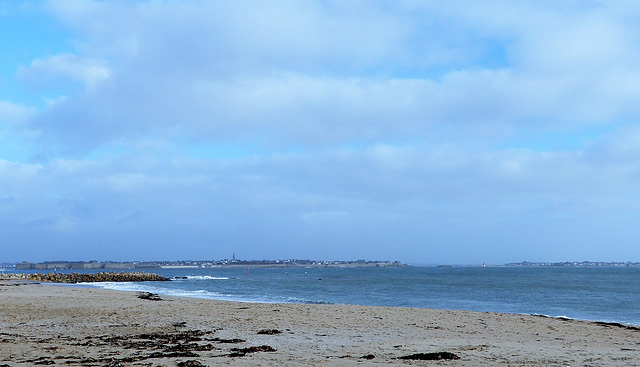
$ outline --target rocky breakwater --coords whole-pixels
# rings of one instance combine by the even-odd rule
[[[155,281],[170,281],[171,279],[152,273],[140,272],[101,272],[92,274],[84,273],[73,273],[69,274],[63,273],[31,274],[23,274],[21,279],[31,281],[53,282],[60,283],[80,283],[103,282],[132,282]]]

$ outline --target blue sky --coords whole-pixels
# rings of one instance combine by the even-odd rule
[[[0,5],[0,191],[0,261],[206,259],[237,258],[385,259],[416,263],[499,264],[506,262],[584,260],[639,261],[640,169],[640,6],[634,2],[438,1],[120,1],[8,1]]]

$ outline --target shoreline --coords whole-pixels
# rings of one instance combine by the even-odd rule
[[[534,313],[503,312],[479,310],[441,308],[414,307],[398,306],[372,305],[367,305],[351,303],[313,302],[284,302],[276,301],[270,302],[261,300],[243,299],[228,299],[221,297],[217,298],[214,296],[205,297],[194,293],[192,295],[164,293],[154,290],[155,293],[161,296],[226,302],[255,304],[283,304],[306,305],[325,305],[348,306],[371,307],[380,307],[435,310],[469,312],[479,312],[497,314],[503,314],[521,316],[529,316],[570,321],[580,321],[603,324],[620,325],[625,327],[636,328],[640,329],[640,323],[625,322],[609,319],[591,319],[571,317],[563,315],[553,315]],[[134,293],[147,292],[146,290],[130,290],[101,287],[94,283],[77,283],[73,284],[63,283],[45,283],[48,284],[61,286],[78,287],[85,287],[110,291],[117,291]]]
[[[281,299],[267,300],[263,298],[239,297],[208,296],[195,292],[170,292],[174,289],[160,289],[155,287],[148,289],[129,289],[112,285],[107,287],[100,286],[99,283],[134,284],[144,281],[159,280],[181,280],[187,277],[174,277],[166,278],[154,273],[138,272],[120,272],[108,273],[104,272],[92,273],[86,273],[90,276],[102,277],[107,276],[114,276],[114,280],[102,279],[95,279],[77,282],[55,281],[50,280],[51,276],[76,274],[77,273],[62,272],[57,274],[52,272],[46,273],[29,273],[6,273],[0,275],[0,281],[30,281],[56,284],[61,285],[66,284],[100,289],[133,292],[154,292],[169,296],[246,303],[262,303],[275,304],[279,303],[306,304],[353,305],[379,307],[384,307],[388,305],[378,304],[339,303],[319,301],[299,302],[285,300]],[[535,316],[609,324],[617,324],[640,328],[640,321],[636,320],[620,319],[603,317],[597,318],[582,317],[578,315],[566,316],[570,313],[550,314],[524,310],[498,310],[455,308],[442,307],[437,309],[457,311],[470,311],[515,314],[513,315]],[[124,274],[138,276],[140,280],[115,280]],[[392,306],[388,307],[403,307],[428,308],[419,306]]]
[[[197,361],[202,365],[305,366],[324,365],[328,366],[435,365],[460,366],[495,365],[572,366],[640,366],[640,328],[598,322],[527,315],[372,306],[246,303],[160,295],[158,300],[137,297],[145,294],[88,287],[60,286],[54,283],[41,284],[21,282],[0,281],[0,347],[4,352],[0,359],[0,365],[57,364],[97,366],[118,365],[125,366],[146,365],[186,366]],[[401,359],[408,356],[443,359],[435,361]]]
[[[134,290],[103,287],[96,285],[106,281],[92,280],[84,282],[59,282],[40,279],[36,276],[50,275],[54,272],[43,274],[39,273],[7,273],[0,275],[0,282],[6,281],[40,282],[44,284],[61,285],[83,287],[87,287],[95,289],[110,290],[128,292],[147,292],[147,290]],[[405,308],[401,306],[368,305],[351,303],[311,302],[294,302],[270,301],[246,299],[238,299],[210,296],[204,296],[196,294],[191,295],[183,294],[173,294],[170,292],[163,293],[155,289],[153,291],[165,296],[179,297],[228,302],[278,304],[282,303],[289,304],[311,304],[346,305],[378,307],[396,307]],[[479,312],[501,313],[523,316],[531,316],[565,320],[570,320],[590,322],[605,324],[620,325],[628,326],[634,328],[640,328],[640,322],[630,322],[613,319],[595,319],[575,317],[570,317],[562,314],[557,315],[523,312],[508,312],[480,310],[454,309],[442,308],[442,310]],[[125,274],[136,274],[142,277],[141,280],[126,281],[122,280],[107,280],[106,283],[136,283],[140,281],[159,280],[180,280],[180,278],[165,278],[153,273],[139,272],[137,273],[122,273]],[[429,309],[422,307],[410,307],[408,308]],[[97,273],[93,275],[99,275],[103,274],[110,275],[106,273]],[[117,272],[112,274],[117,276],[121,274]]]

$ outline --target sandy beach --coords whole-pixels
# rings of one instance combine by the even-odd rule
[[[238,303],[35,283],[0,281],[0,366],[62,365],[77,366],[292,366],[537,366],[640,366],[640,329],[622,325],[521,315],[442,310],[331,305]]]

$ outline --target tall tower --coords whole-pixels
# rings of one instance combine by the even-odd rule
[[[235,252],[233,252],[232,259],[233,263],[234,262],[236,261]]]

